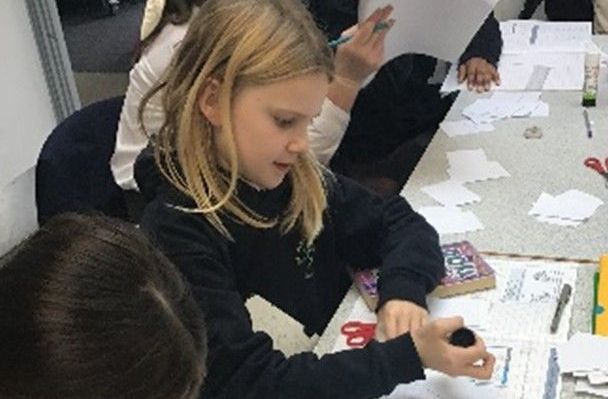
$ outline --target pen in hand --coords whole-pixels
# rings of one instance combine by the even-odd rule
[[[334,40],[328,42],[328,46],[335,49],[336,48],[340,45],[345,43],[352,39],[353,35],[346,35],[338,38]],[[390,22],[382,21],[375,24],[373,32],[378,32],[387,29],[389,29],[391,26]]]

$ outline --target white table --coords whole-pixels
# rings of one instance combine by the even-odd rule
[[[482,202],[465,207],[473,211],[485,226],[484,230],[462,234],[441,236],[441,241],[445,243],[466,239],[472,242],[480,251],[595,260],[604,252],[608,252],[608,192],[601,177],[582,164],[587,156],[608,157],[608,77],[605,73],[601,78],[598,106],[587,110],[595,123],[593,139],[588,139],[583,117],[580,92],[543,92],[542,100],[551,104],[549,118],[511,119],[495,123],[496,131],[476,135],[450,138],[441,131],[436,134],[402,192],[414,208],[438,204],[419,189],[424,186],[448,180],[446,151],[483,148],[491,161],[499,161],[512,176],[500,180],[475,183],[473,190],[483,198]],[[587,223],[575,228],[560,227],[538,222],[527,214],[543,190],[555,195],[574,188],[593,194],[605,202]],[[570,331],[589,331],[592,302],[592,277],[596,267],[588,264],[579,270]],[[350,313],[359,294],[351,287],[314,350],[315,354],[322,355],[332,350],[340,327]],[[459,120],[461,110],[478,98],[477,94],[463,92],[459,96],[445,120]],[[588,396],[574,394],[572,381],[565,377],[561,398],[592,398]],[[523,138],[524,129],[534,125],[543,129],[543,138],[538,140]],[[595,41],[608,53],[608,37],[595,37]]]

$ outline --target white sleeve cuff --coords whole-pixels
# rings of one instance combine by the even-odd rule
[[[320,115],[314,119],[308,129],[311,151],[321,164],[327,165],[339,146],[350,121],[350,114],[337,106],[327,98],[324,101]]]

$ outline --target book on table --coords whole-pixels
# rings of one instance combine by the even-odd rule
[[[441,247],[444,258],[446,273],[440,284],[431,294],[441,298],[473,292],[492,288],[496,286],[495,272],[482,257],[469,241],[463,241],[442,245]],[[370,309],[375,310],[378,298],[377,282],[379,275],[377,268],[353,272],[353,280],[363,298]]]

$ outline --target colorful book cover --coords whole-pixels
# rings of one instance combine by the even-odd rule
[[[495,287],[495,275],[494,271],[468,241],[464,241],[450,244],[446,244],[441,247],[443,253],[446,270],[446,275],[433,293],[436,296],[443,297],[465,293]]]
[[[446,275],[440,285],[430,294],[439,297],[446,297],[495,287],[495,272],[468,241],[460,242],[442,245],[442,249],[446,270]],[[377,286],[378,274],[378,269],[358,271],[353,274],[353,280],[370,309],[375,310],[377,302],[378,290]]]

